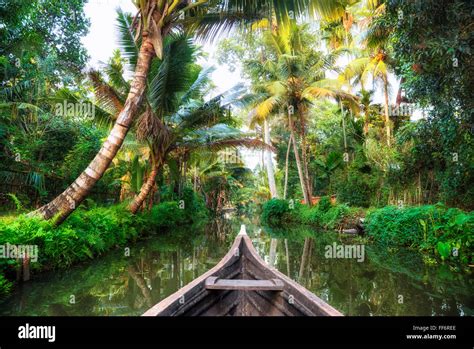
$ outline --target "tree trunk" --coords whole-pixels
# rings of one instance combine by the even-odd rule
[[[288,180],[289,162],[289,157],[291,146],[292,139],[290,135],[288,142],[288,145],[286,155],[285,169],[285,173],[284,190],[283,199],[286,199],[287,195]]]
[[[121,147],[139,107],[146,87],[146,80],[149,69],[154,53],[153,45],[146,35],[141,46],[135,71],[135,75],[126,101],[123,109],[118,116],[110,133],[99,152],[85,170],[66,190],[49,203],[43,206],[34,212],[46,219],[56,218],[55,224],[59,224],[65,220],[81,203],[87,196],[96,183],[103,175]]]
[[[297,148],[296,140],[294,134],[293,126],[292,121],[290,116],[290,130],[291,140],[293,144],[293,149],[299,177],[304,199],[306,203],[310,206],[311,206],[311,199],[308,194],[306,185],[305,184],[305,178],[304,176],[301,162],[298,149]]]
[[[272,198],[278,198],[279,196],[277,190],[275,179],[273,164],[272,156],[272,152],[265,148],[265,162],[270,192]],[[264,120],[264,140],[265,144],[271,146],[270,128],[268,124],[267,120]]]
[[[309,175],[308,162],[307,150],[307,146],[305,133],[303,130],[302,137],[302,157],[303,171],[305,182],[306,188],[308,195],[309,198],[312,198],[312,187]]]
[[[275,180],[273,164],[272,156],[272,152],[265,148],[265,162],[270,191],[272,200],[274,198],[279,198]],[[271,239],[270,248],[269,263],[272,267],[274,265],[276,257],[276,252],[278,243],[278,239]],[[270,128],[266,119],[265,118],[263,128],[264,126],[264,140],[265,144],[271,146]]]
[[[363,132],[365,136],[367,136],[369,131],[369,115],[368,111],[365,112],[364,123]]]
[[[128,209],[133,215],[137,212],[144,202],[146,198],[154,186],[156,177],[161,166],[161,161],[157,159],[153,162],[152,169],[146,181],[142,186],[140,190],[139,194],[137,194],[129,205]]]
[[[311,246],[312,239],[310,238],[305,238],[304,243],[302,256],[299,273],[298,278],[299,276],[299,282],[302,282],[307,264],[309,259],[309,253]]]
[[[341,115],[342,119],[343,139],[344,143],[344,151],[347,152],[347,139],[346,132],[345,117],[345,113],[344,108],[342,102],[342,100],[340,100]]]
[[[276,256],[278,241],[278,239],[276,239],[272,238],[270,244],[269,260],[269,264],[270,266],[274,266],[276,261]]]
[[[386,130],[387,144],[390,148],[391,144],[391,132],[390,125],[389,106],[388,83],[387,80],[384,80],[384,95],[385,103],[384,107],[385,113],[385,124]]]

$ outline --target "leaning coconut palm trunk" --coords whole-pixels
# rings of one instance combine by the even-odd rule
[[[155,184],[155,180],[158,173],[162,164],[162,160],[156,159],[153,163],[152,169],[151,170],[146,181],[142,186],[139,193],[137,194],[129,205],[128,210],[133,214],[137,213],[137,212],[142,206],[145,201],[146,197],[148,196]]]
[[[96,183],[103,175],[121,147],[130,127],[141,102],[146,86],[146,79],[154,53],[154,49],[152,43],[148,39],[145,34],[139,53],[133,81],[126,101],[123,109],[118,116],[113,127],[106,140],[103,144],[99,152],[85,170],[66,190],[49,203],[43,206],[33,213],[49,219],[56,217],[55,223],[59,224],[66,219],[87,196]]]

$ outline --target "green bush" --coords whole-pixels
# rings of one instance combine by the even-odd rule
[[[322,212],[318,209],[315,207],[310,207],[306,205],[298,204],[297,209],[294,213],[295,217],[293,218],[297,221],[302,224],[309,225],[317,225],[321,222],[322,216]]]
[[[184,188],[181,196],[179,196],[174,192],[170,186],[163,186],[161,194],[162,199],[166,202],[175,202],[177,207],[182,211],[184,211],[184,218],[194,223],[205,222],[209,217],[209,212],[207,208],[203,197],[195,192],[192,188],[186,187]]]
[[[154,206],[151,211],[151,221],[153,226],[157,228],[168,228],[181,225],[186,223],[187,219],[186,215],[185,210],[180,208],[178,202],[174,201],[164,202],[159,205]]]
[[[333,229],[337,227],[350,212],[349,206],[343,205],[332,205],[329,197],[322,197],[317,206],[310,207],[299,203],[294,204],[294,209],[291,209],[290,203],[284,200],[274,199],[267,201],[263,206],[262,214],[261,218],[263,223],[271,227],[279,226],[287,224],[298,224],[314,226],[323,229]]]
[[[331,200],[329,196],[324,196],[322,197],[321,197],[319,202],[317,206],[318,206],[318,210],[321,212],[327,212],[332,207]]]
[[[415,207],[398,208],[391,206],[371,211],[367,216],[365,224],[368,235],[381,242],[390,245],[406,246],[439,256],[442,260],[460,261],[464,263],[471,263],[473,258],[474,230],[474,212],[467,213],[455,208],[448,208],[440,204]]]
[[[341,181],[336,185],[337,191],[338,200],[341,202],[347,203],[348,205],[358,207],[370,207],[370,199],[372,195],[374,190],[371,181],[372,180],[371,176],[364,174],[353,174],[351,173],[348,178]]]
[[[261,218],[263,223],[272,226],[281,224],[288,220],[288,213],[290,212],[290,208],[289,204],[286,200],[276,199],[271,199],[264,204],[262,210],[262,214]]]
[[[334,229],[341,224],[344,218],[349,214],[350,210],[348,206],[343,204],[330,207],[328,211],[323,213],[321,219],[321,225],[326,229]]]

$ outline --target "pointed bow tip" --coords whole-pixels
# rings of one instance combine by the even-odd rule
[[[240,230],[239,235],[247,235],[246,230],[246,226],[243,224],[242,223]]]

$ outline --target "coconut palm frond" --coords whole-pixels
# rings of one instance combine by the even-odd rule
[[[162,113],[173,112],[179,102],[177,94],[186,90],[191,86],[193,82],[189,67],[194,61],[198,51],[191,41],[191,39],[183,34],[178,35],[171,35],[170,39],[165,43],[162,61],[155,60],[150,73],[150,78],[147,99],[154,110],[160,109]]]
[[[200,71],[198,76],[189,88],[184,94],[181,98],[181,103],[186,103],[192,98],[194,98],[201,94],[204,89],[208,86],[211,80],[211,74],[215,71],[215,67],[210,66]]]
[[[106,111],[111,115],[112,119],[115,119],[123,108],[123,103],[122,99],[112,87],[106,82],[104,80],[100,72],[95,70],[92,70],[88,72],[89,81],[90,80],[94,89],[94,94],[96,99],[96,103],[101,109]]]
[[[204,143],[189,143],[184,145],[187,151],[198,151],[201,149],[214,152],[218,152],[226,149],[233,148],[239,148],[239,147],[258,150],[263,150],[276,151],[275,148],[269,145],[258,139],[252,138],[239,138],[237,139],[225,139]]]
[[[120,8],[117,11],[117,23],[116,25],[119,33],[118,42],[122,55],[127,61],[129,66],[129,70],[133,72],[137,63],[138,57],[139,48],[141,44],[140,42],[135,40],[135,31],[132,25],[133,20],[131,14],[123,12]]]
[[[104,70],[108,78],[110,86],[112,86],[124,105],[130,86],[129,82],[125,80],[124,75],[124,60],[121,56],[119,50],[115,50],[113,55],[108,64],[105,65]]]
[[[221,95],[203,104],[197,108],[183,108],[173,116],[173,121],[179,123],[177,127],[181,132],[188,129],[193,129],[205,127],[210,127],[219,123],[231,120],[230,116],[221,105]]]

